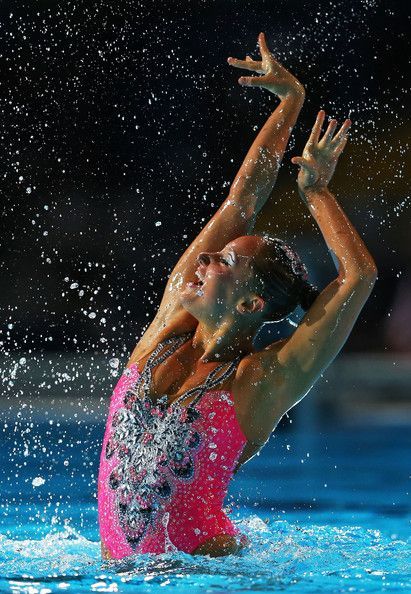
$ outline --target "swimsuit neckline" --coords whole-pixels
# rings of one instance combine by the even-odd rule
[[[225,393],[229,395],[231,400],[233,401],[233,394],[231,390],[217,389],[211,389],[204,392],[204,396],[211,393]],[[175,404],[179,403],[181,396],[185,396],[186,394],[191,388],[181,394],[173,401],[166,405],[170,408],[174,406]],[[137,363],[133,362],[127,369],[131,369],[132,368],[136,370],[140,377],[141,371]],[[150,401],[155,407],[161,399],[166,397],[168,399],[170,395],[166,394],[159,398],[155,401],[151,398],[149,398]],[[179,404],[181,408],[187,408],[193,403],[191,403],[186,406]]]
[[[228,393],[232,402],[235,421],[239,431],[245,442],[257,446],[261,448],[266,442],[260,442],[249,440],[243,431],[239,422],[235,408],[231,390],[212,389],[224,380],[228,378],[237,366],[241,358],[240,354],[235,360],[229,363],[223,363],[211,370],[201,385],[187,390],[178,396],[173,402],[169,403],[167,394],[154,401],[148,394],[148,390],[144,390],[144,397],[154,406],[161,405],[161,399],[168,409],[178,406],[184,409],[194,408],[197,403],[207,394],[212,393]],[[137,371],[139,378],[146,374],[146,379],[151,380],[151,368],[161,363],[180,346],[193,336],[194,332],[190,332],[179,336],[172,337],[158,344],[149,356],[141,372],[136,362],[130,365],[128,369],[134,367]],[[199,394],[186,406],[181,405],[181,401],[190,395],[199,392]],[[226,365],[230,367],[218,378],[214,380],[214,376]],[[172,344],[171,349],[167,350],[155,360],[157,356],[168,344]]]
[[[234,361],[221,363],[211,370],[201,384],[185,391],[169,404],[168,401],[169,395],[165,394],[155,401],[150,397],[149,392],[151,381],[151,373],[152,369],[162,363],[181,346],[186,342],[192,338],[195,332],[191,331],[181,335],[171,337],[159,343],[150,354],[141,371],[136,363],[131,364],[136,367],[139,375],[137,382],[139,396],[147,399],[153,405],[157,405],[159,402],[168,407],[172,407],[192,395],[195,395],[194,399],[184,408],[194,407],[199,401],[205,393],[214,391],[212,389],[226,380],[233,372],[237,367],[240,360],[240,355]],[[221,375],[218,374],[227,366]]]
[[[236,424],[239,432],[245,442],[253,445],[257,445],[261,447],[265,444],[261,442],[256,442],[248,439],[243,430],[238,419],[233,398],[233,394],[230,390],[216,389],[210,389],[203,394],[203,398],[210,394],[216,394],[220,393],[228,394],[233,406],[233,411]],[[193,406],[193,402],[186,406],[179,403],[180,398],[178,398],[169,404],[167,402],[167,408],[169,409],[174,408],[175,405],[180,407],[180,409],[187,409],[191,406]],[[132,369],[136,371],[140,376],[141,374],[138,364],[134,362],[126,369]],[[154,406],[158,406],[159,401],[160,399],[154,402],[150,397],[149,399],[150,403]],[[166,397],[169,395],[165,395]]]

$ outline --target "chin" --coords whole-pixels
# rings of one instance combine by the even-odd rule
[[[202,309],[201,304],[202,292],[199,287],[191,286],[186,286],[180,291],[179,295],[179,299],[180,303],[184,309],[197,319],[199,319]]]
[[[188,308],[189,308],[190,304],[196,299],[197,295],[196,295],[194,290],[186,286],[180,290],[178,296],[180,302],[183,307]]]

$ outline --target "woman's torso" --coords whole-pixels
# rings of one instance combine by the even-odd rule
[[[212,367],[198,385],[195,377],[171,398],[158,391],[163,381],[170,386],[176,383],[179,373],[177,364],[188,354],[183,352],[173,361],[173,356],[183,344],[188,344],[187,337],[183,336],[160,343],[143,363],[131,362],[122,375],[111,398],[100,463],[99,478],[99,513],[102,541],[113,556],[119,558],[132,552],[162,552],[170,533],[174,546],[189,551],[208,534],[233,532],[234,528],[222,509],[229,481],[239,457],[247,442],[237,419],[230,393],[222,388],[235,369],[238,361]],[[153,381],[154,369],[160,369],[159,380]]]
[[[219,389],[230,393],[233,404],[236,421],[246,440],[245,446],[236,466],[235,472],[259,451],[267,441],[279,419],[272,405],[273,399],[260,394],[256,395],[254,390],[242,389],[240,394],[233,388],[236,373],[229,375],[226,381],[219,385]],[[190,340],[184,343],[157,368],[153,371],[151,385],[150,396],[154,402],[164,394],[168,394],[168,403],[178,400],[186,391],[202,384],[209,373],[218,366],[219,362],[201,363],[192,351],[192,345]],[[153,349],[148,352],[137,345],[127,365],[137,365],[139,369],[143,368]],[[171,337],[182,335],[179,326],[171,326],[159,338],[159,342],[166,340]],[[240,358],[236,364],[236,372],[241,363]],[[190,399],[185,399],[184,403],[186,406],[190,403]],[[273,386],[274,391],[277,386]]]

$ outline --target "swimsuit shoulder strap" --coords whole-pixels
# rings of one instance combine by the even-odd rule
[[[223,363],[211,370],[201,385],[188,390],[179,396],[173,403],[182,401],[196,393],[196,397],[193,400],[190,406],[194,406],[206,392],[211,390],[229,378],[236,368],[241,358],[239,355],[235,360],[229,363]],[[219,375],[222,370],[224,372]]]
[[[141,397],[142,396],[149,398],[149,393],[151,384],[153,368],[162,363],[183,344],[193,336],[194,332],[190,332],[179,336],[174,336],[160,342],[148,358],[139,376],[136,387],[138,392],[142,391]]]
[[[194,335],[194,332],[189,332],[179,336],[173,336],[166,339],[158,344],[147,360],[143,368],[142,373],[144,373],[147,368],[151,370],[152,369],[163,362],[181,346]],[[159,352],[160,354],[167,345],[171,345],[170,348],[165,351],[159,356]]]

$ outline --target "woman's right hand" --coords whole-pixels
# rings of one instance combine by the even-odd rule
[[[275,59],[268,49],[264,33],[260,33],[258,37],[258,42],[262,59],[262,61],[257,61],[248,56],[243,60],[230,57],[227,60],[230,65],[234,67],[249,70],[264,75],[251,77],[243,76],[238,79],[239,84],[243,86],[256,86],[264,88],[275,94],[281,99],[291,95],[304,99],[305,93],[303,85]]]
[[[337,121],[333,118],[329,123],[328,127],[320,141],[319,138],[326,113],[322,109],[318,114],[309,139],[304,149],[301,157],[292,157],[291,162],[299,166],[300,170],[297,178],[299,189],[304,193],[311,189],[316,190],[327,187],[334,173],[336,165],[348,139],[348,131],[351,125],[351,121],[347,118],[337,133],[333,136],[337,126]]]

